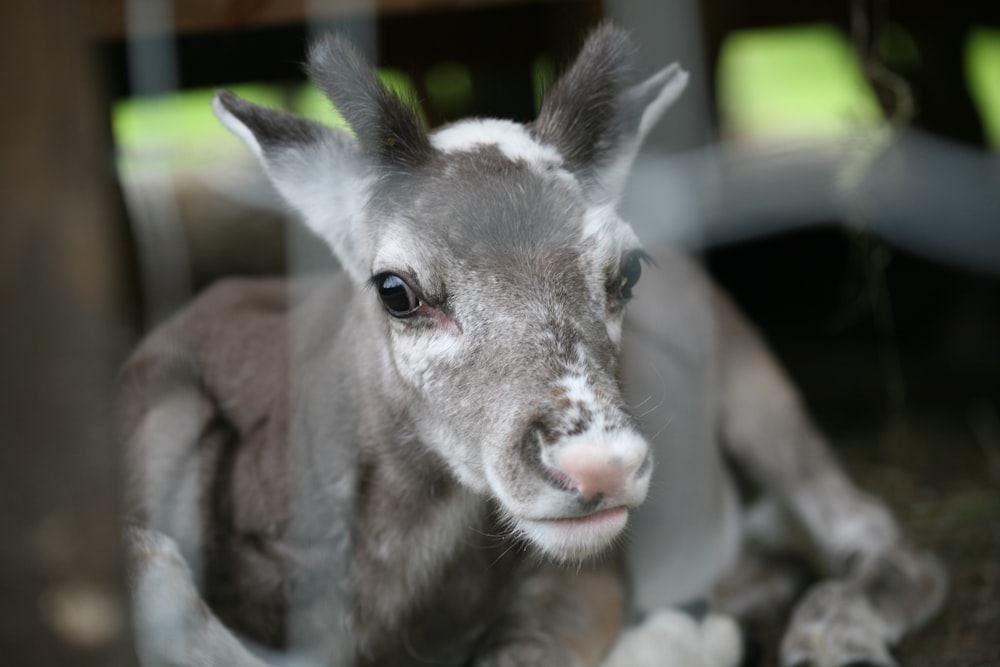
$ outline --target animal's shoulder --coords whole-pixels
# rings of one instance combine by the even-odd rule
[[[259,340],[266,329],[271,335],[287,313],[287,289],[284,281],[232,279],[221,281],[209,287],[169,319],[152,330],[137,346],[123,367],[123,378],[139,380],[143,377],[182,373],[203,375],[206,365],[224,364],[236,354],[240,355]]]
[[[284,313],[289,308],[290,281],[280,277],[258,278],[230,277],[219,280],[208,287],[196,297],[184,312],[189,317],[211,317],[218,309],[238,315],[253,316],[262,316]]]
[[[311,303],[334,301],[349,293],[338,275],[295,281],[279,278],[255,279],[239,278],[222,280],[207,288],[179,312],[150,332],[139,344],[124,365],[120,374],[120,392],[126,407],[148,405],[172,390],[194,385],[211,396],[218,406],[254,412],[271,401],[287,375],[290,331],[299,318],[291,313],[318,311]]]

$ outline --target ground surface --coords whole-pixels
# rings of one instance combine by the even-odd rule
[[[846,466],[858,484],[889,503],[913,541],[936,554],[947,569],[950,582],[948,598],[941,612],[923,628],[907,637],[895,650],[900,667],[1000,667],[1000,476],[997,464],[1000,451],[1000,424],[992,423],[990,413],[971,411],[905,415],[888,426],[853,434],[834,434],[833,439]],[[777,646],[785,620],[774,619],[754,629],[754,642],[748,663],[754,667],[768,667],[777,663]]]
[[[912,539],[936,553],[948,569],[951,590],[943,610],[928,626],[902,642],[897,656],[904,667],[991,667],[1000,665],[1000,496],[997,463],[1000,452],[1000,433],[995,414],[983,404],[965,411],[931,415],[907,415],[905,419],[877,434],[859,436],[843,441],[841,449],[846,463],[859,483],[890,502]]]

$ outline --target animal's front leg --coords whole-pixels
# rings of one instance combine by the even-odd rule
[[[851,664],[890,665],[888,646],[924,621],[938,609],[945,591],[944,574],[931,556],[919,552],[904,539],[894,517],[881,502],[856,488],[842,471],[823,439],[807,417],[794,390],[756,336],[721,294],[718,298],[721,407],[724,442],[733,459],[765,493],[777,499],[800,524],[817,549],[825,567],[834,578],[809,591],[792,617],[782,652],[782,664],[827,667]]]
[[[600,667],[736,667],[742,658],[742,638],[737,625],[728,617],[712,614],[699,619],[683,610],[664,609],[650,615],[637,625],[624,631]]]
[[[840,579],[823,581],[810,589],[794,611],[781,646],[781,660],[783,665],[818,667],[835,667],[858,664],[886,667],[896,664],[887,648],[899,640],[906,631],[923,621],[936,610],[944,590],[944,574],[934,560],[905,544],[899,544],[859,571],[850,573]]]
[[[555,667],[735,667],[739,662],[742,650],[741,635],[735,623],[728,618],[713,614],[701,617],[679,610],[667,609],[651,614],[633,627],[625,627],[625,588],[623,571],[617,562],[609,561],[602,564],[578,568],[549,566],[523,580],[510,605],[473,664],[477,667],[518,667],[540,665]]]

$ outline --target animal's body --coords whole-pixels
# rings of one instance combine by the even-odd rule
[[[260,664],[236,636],[329,665],[732,665],[738,658],[738,638],[721,616],[692,617],[670,606],[711,592],[741,558],[741,514],[730,463],[799,521],[834,578],[807,594],[785,640],[784,661],[829,665],[888,660],[885,646],[928,615],[940,599],[941,579],[932,564],[910,550],[885,507],[851,486],[802,411],[794,392],[751,330],[695,265],[678,253],[656,251],[640,282],[645,252],[613,207],[641,137],[683,88],[684,74],[670,67],[632,88],[624,84],[628,45],[622,33],[606,26],[596,31],[530,128],[500,121],[467,121],[426,135],[412,113],[378,84],[346,44],[331,41],[313,49],[311,73],[352,123],[357,139],[220,94],[215,107],[222,121],[249,144],[279,189],[342,260],[342,274],[305,283],[235,281],[213,288],[142,343],[123,373],[123,428],[132,476],[129,499],[140,647],[151,664]],[[637,622],[630,610],[642,607],[649,615]]]

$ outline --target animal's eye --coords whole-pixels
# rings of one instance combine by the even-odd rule
[[[632,252],[627,255],[623,263],[619,289],[619,293],[622,299],[628,300],[632,298],[632,290],[641,277],[643,253],[639,252]]]
[[[381,301],[386,310],[394,317],[401,318],[410,316],[420,308],[421,302],[410,286],[398,275],[391,273],[384,273],[376,276],[374,281]]]

